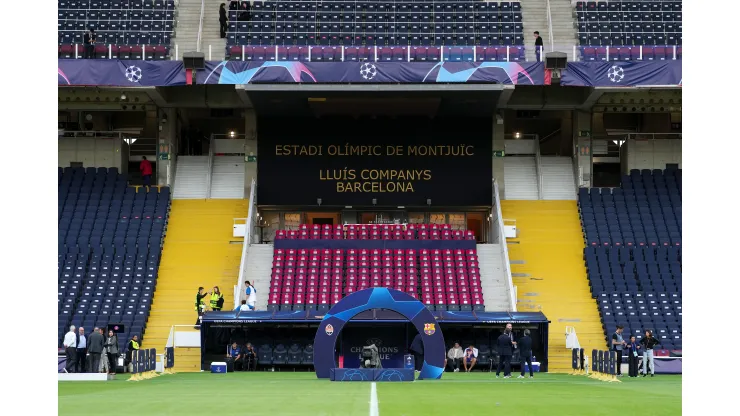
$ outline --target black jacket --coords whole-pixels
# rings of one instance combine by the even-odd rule
[[[104,342],[104,336],[97,332],[92,332],[87,339],[87,343],[88,353],[102,353]]]
[[[509,334],[501,334],[497,340],[497,350],[499,355],[503,355],[510,356],[513,354],[513,345]]]
[[[409,349],[410,349],[411,352],[419,354],[423,354],[424,352],[423,342],[420,334],[417,334],[414,338]]]
[[[517,347],[518,347],[520,351],[520,355],[523,357],[530,356],[532,353],[532,340],[530,336],[524,336],[518,340],[517,343]]]
[[[653,337],[649,338],[648,337],[644,337],[640,340],[640,344],[644,346],[646,350],[647,349],[652,349],[657,345],[660,343],[657,338]]]
[[[226,11],[224,7],[220,7],[219,10],[219,20],[222,24],[223,23],[227,21],[227,16]]]

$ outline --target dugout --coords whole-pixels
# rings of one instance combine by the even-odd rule
[[[234,341],[241,344],[251,341],[258,353],[258,369],[293,370],[313,368],[311,356],[306,354],[306,347],[312,344],[322,316],[312,316],[306,311],[247,312],[219,311],[204,314],[201,326],[201,369],[208,371],[210,362],[223,357],[228,344]],[[434,311],[436,322],[443,333],[447,350],[458,340],[464,348],[473,343],[479,350],[479,369],[486,371],[490,368],[490,360],[494,360],[494,369],[498,359],[493,345],[507,323],[513,323],[515,338],[521,337],[524,329],[530,329],[533,342],[533,353],[541,364],[541,371],[547,371],[549,361],[547,355],[549,322],[542,312],[531,313],[517,312],[466,312]],[[343,368],[359,367],[359,349],[372,342],[378,346],[384,368],[403,367],[402,360],[417,330],[403,316],[393,311],[381,309],[372,309],[359,314],[349,321],[337,338],[335,357],[338,366],[341,360]],[[512,362],[514,368],[519,366],[518,354],[514,355]],[[300,346],[300,357],[295,349],[291,352],[292,344]],[[270,348],[269,361],[267,354],[261,355],[259,351],[266,352]],[[284,345],[284,350],[278,347]]]

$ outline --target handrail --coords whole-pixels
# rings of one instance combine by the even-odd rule
[[[212,178],[213,160],[214,156],[213,147],[213,143],[210,143],[209,147],[208,162],[208,171],[206,181],[207,185],[206,194],[206,199],[210,199],[211,196]]]
[[[197,52],[201,52],[201,45],[203,26],[204,19],[205,5],[205,0],[201,0],[201,7],[199,23],[197,38],[196,49]]]
[[[543,186],[542,181],[543,183],[541,164],[541,158],[540,151],[539,140],[535,140],[535,160],[538,189],[538,199],[541,200],[543,199]]]
[[[502,253],[502,259],[508,285],[509,297],[512,312],[517,312],[517,300],[516,289],[513,284],[508,248],[504,231],[504,225],[501,208],[499,193],[498,181],[494,178],[494,195],[497,214],[496,220],[498,224],[498,238]]]
[[[252,237],[252,226],[256,212],[255,208],[256,204],[256,180],[254,177],[251,182],[249,200],[249,205],[244,239],[241,258],[240,262],[238,280],[234,288],[234,308],[239,307],[241,294],[244,289],[243,285],[246,277],[246,264]]]
[[[554,51],[554,41],[553,36],[554,38],[553,31],[552,26],[553,26],[552,22],[551,7],[550,0],[547,0],[546,5],[548,24],[548,32],[550,40],[551,51]],[[544,56],[542,59],[544,60]]]

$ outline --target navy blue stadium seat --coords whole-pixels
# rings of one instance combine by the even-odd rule
[[[519,58],[524,42],[521,5],[517,2],[438,2],[434,4],[410,0],[391,2],[360,2],[339,0],[327,3],[309,2],[253,1],[250,15],[244,15],[241,11],[230,9],[226,51],[227,59],[242,60],[256,47],[268,46],[266,54],[253,55],[253,60],[309,60],[314,61],[341,60],[342,56],[323,48],[320,54],[308,53],[290,55],[288,48],[292,46],[336,46],[369,48],[372,53],[372,61],[378,54],[378,60],[397,61],[413,60],[405,46],[432,46],[469,47],[462,60],[472,61],[472,49],[475,45],[496,46],[520,46],[512,56]],[[353,48],[348,57],[345,50],[344,60],[357,60],[357,50]],[[399,45],[404,49],[393,49]]]
[[[626,333],[642,337],[645,329],[653,329],[665,349],[681,349],[681,337],[682,249],[681,244],[682,226],[681,203],[682,177],[680,169],[660,170],[633,170],[622,178],[622,188],[608,189],[579,189],[579,205],[585,240],[584,258],[592,293],[597,300],[606,334],[612,333],[618,324],[625,325]]]
[[[58,314],[59,344],[69,325],[83,326],[89,332],[94,326],[105,327],[110,323],[123,323],[126,331],[118,337],[122,347],[134,333],[143,339],[156,283],[158,267],[170,203],[169,187],[134,190],[128,187],[125,175],[119,174],[117,168],[66,168],[61,170],[58,179]]]

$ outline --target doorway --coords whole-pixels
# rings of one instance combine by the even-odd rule
[[[476,242],[483,242],[483,222],[484,214],[480,212],[470,212],[466,214],[466,225],[468,230],[472,230],[475,236]]]
[[[339,224],[340,213],[306,213],[306,223],[312,225],[332,225]]]

